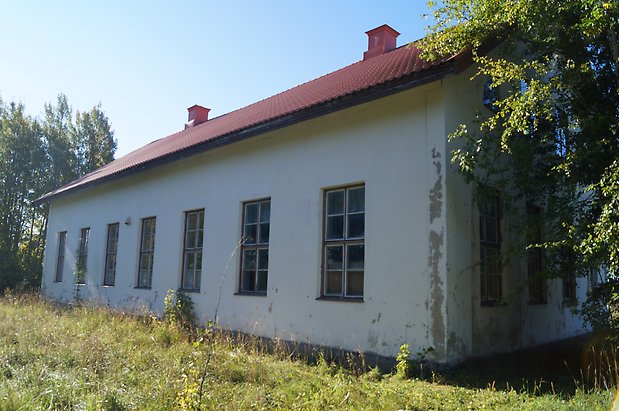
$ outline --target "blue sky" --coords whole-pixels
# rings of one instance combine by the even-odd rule
[[[0,1],[0,37],[3,41],[0,57],[0,96],[5,102],[16,101],[24,103],[29,114],[38,115],[42,112],[44,103],[54,101],[59,93],[65,93],[74,110],[86,110],[100,102],[111,122],[118,142],[117,158],[151,141],[182,129],[187,117],[186,107],[198,104],[211,108],[210,117],[221,115],[360,60],[367,46],[365,31],[386,23],[401,33],[397,45],[422,38],[429,21],[421,17],[428,12],[425,0],[410,1],[324,1],[149,1],[21,1]]]

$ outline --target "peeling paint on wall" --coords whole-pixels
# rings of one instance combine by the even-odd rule
[[[432,153],[433,164],[436,170],[436,180],[433,187],[430,191],[429,199],[430,201],[430,223],[441,216],[442,210],[442,201],[443,197],[442,188],[441,163],[440,161],[441,155],[434,147]]]
[[[442,257],[443,232],[439,233],[431,231],[429,237],[429,247],[428,264],[430,271],[430,304],[431,326],[431,332],[434,348],[440,353],[445,353],[445,324],[442,309],[445,299],[443,288],[444,284],[440,274],[440,269],[439,264]]]
[[[444,281],[441,276],[440,263],[443,257],[444,231],[442,227],[439,232],[435,229],[430,230],[429,237],[428,266],[430,277],[430,298],[429,302],[430,314],[430,332],[434,347],[440,355],[445,355],[445,342],[446,338],[445,319],[443,308],[445,301]],[[442,154],[434,147],[431,152],[432,161],[435,171],[435,182],[429,193],[429,216],[430,224],[442,216],[443,199],[442,166],[440,159]]]
[[[378,322],[380,322],[380,321],[382,314],[383,313],[379,313],[377,317],[378,318],[373,319],[371,323],[374,324]]]

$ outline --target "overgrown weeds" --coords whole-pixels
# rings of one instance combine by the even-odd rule
[[[618,351],[616,342],[618,337],[604,333],[600,333],[595,335],[588,343],[583,351],[582,360],[580,370],[581,376],[581,381],[588,387],[595,389],[610,389],[617,386],[619,382],[619,370]]]
[[[62,307],[44,302],[32,295],[0,297],[0,409],[77,409],[108,410],[215,409],[455,409],[606,409],[612,398],[613,389],[585,389],[581,386],[569,395],[495,386],[474,388],[445,383],[434,383],[416,378],[403,379],[391,374],[382,374],[376,368],[366,371],[365,357],[357,353],[343,357],[343,367],[328,355],[318,355],[315,361],[305,356],[303,347],[215,329],[192,342],[186,338],[182,329],[153,317],[137,317],[88,306]],[[206,338],[210,338],[210,361],[206,362]]]
[[[194,307],[194,302],[188,294],[181,290],[173,290],[168,290],[164,299],[164,309],[163,314],[164,318],[170,325],[175,326],[191,334],[195,333],[197,330],[197,318]]]

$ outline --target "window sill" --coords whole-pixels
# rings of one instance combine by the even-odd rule
[[[239,296],[249,296],[266,297],[268,293],[264,292],[254,292],[244,291],[240,291],[235,293],[234,294],[234,295]]]
[[[102,287],[106,288],[110,288],[116,286],[113,284],[103,284]]]
[[[134,289],[149,290],[151,290],[152,287],[142,286],[135,286]]]
[[[528,300],[528,305],[537,306],[544,306],[548,304],[547,301],[540,301],[530,300],[529,302]]]
[[[200,289],[184,289],[182,288],[178,291],[185,293],[195,293],[199,294],[200,293]]]
[[[364,301],[363,297],[347,297],[327,296],[323,296],[316,298],[316,300],[331,301],[344,302],[363,303]]]

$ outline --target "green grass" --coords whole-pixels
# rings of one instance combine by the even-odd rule
[[[197,347],[178,329],[150,316],[135,317],[92,307],[60,307],[41,301],[35,297],[8,297],[0,298],[0,410],[60,409],[91,410],[166,410],[196,404],[202,373],[208,358],[201,402],[202,409],[388,409],[430,410],[503,409],[536,410],[540,409],[607,410],[615,390],[587,390],[572,383],[571,389],[537,389],[544,384],[529,380],[525,385],[518,375],[511,384],[493,384],[484,381],[485,366],[466,367],[430,381],[415,379],[404,380],[393,375],[341,368],[322,359],[314,363],[292,358],[287,349],[277,346],[272,354],[265,353],[260,340],[247,337],[235,340],[228,334],[219,334],[213,339],[212,354],[209,360],[209,343],[203,343]]]

